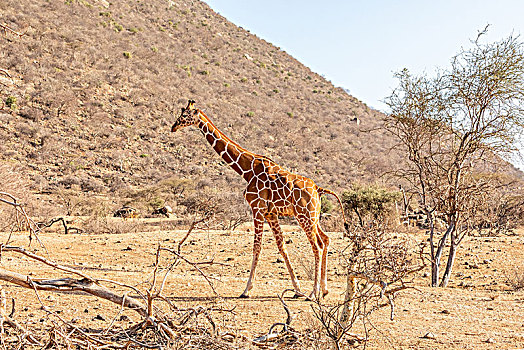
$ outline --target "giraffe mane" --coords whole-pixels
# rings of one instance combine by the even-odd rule
[[[270,158],[264,155],[257,154],[248,150],[241,146],[230,138],[225,134],[218,128],[216,126],[208,116],[200,109],[198,109],[199,113],[203,115],[207,121],[208,122],[219,132],[224,139],[238,147],[240,150],[253,156],[257,158],[261,158],[269,161],[276,164],[276,162]]]

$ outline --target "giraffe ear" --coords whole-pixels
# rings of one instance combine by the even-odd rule
[[[187,109],[194,109],[194,105],[195,101],[193,100],[189,100],[188,103]]]

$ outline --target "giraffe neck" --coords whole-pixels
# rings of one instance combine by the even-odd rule
[[[200,112],[200,120],[198,126],[205,138],[213,148],[224,160],[224,161],[248,182],[254,175],[253,167],[255,159],[257,155],[243,148],[233,141],[217,128],[203,112]]]

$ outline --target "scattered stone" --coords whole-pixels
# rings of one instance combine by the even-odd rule
[[[277,258],[276,263],[283,263],[284,262],[281,258]]]
[[[121,250],[123,251],[129,251],[134,250],[129,246],[126,246],[128,247]]]
[[[163,207],[157,208],[152,212],[152,215],[162,215],[168,218],[170,218],[173,213],[173,212],[172,208],[168,205],[164,205]]]
[[[286,240],[286,244],[290,244],[293,243],[292,239],[290,238]]]
[[[427,339],[436,339],[436,337],[433,333],[429,332],[425,334],[422,338]]]
[[[359,341],[356,339],[348,339],[347,341],[349,346],[354,347],[355,347],[359,345]]]
[[[126,315],[121,315],[119,319],[121,321],[128,321],[130,320],[128,316]]]
[[[224,334],[220,337],[225,341],[233,343],[232,342],[234,341],[235,337],[235,335],[231,333],[228,333]]]
[[[228,261],[231,261],[235,259],[233,257],[229,257],[225,259],[226,263]]]
[[[120,217],[125,219],[132,218],[136,218],[138,217],[138,213],[136,209],[128,206],[125,206],[121,208],[114,212],[113,216],[116,217]]]
[[[495,343],[495,340],[493,338],[489,338],[484,342],[492,344],[493,343]]]
[[[102,315],[98,314],[92,319],[94,320],[98,320],[105,321],[105,319]]]
[[[449,310],[445,309],[440,312],[443,314],[450,314],[451,312]]]

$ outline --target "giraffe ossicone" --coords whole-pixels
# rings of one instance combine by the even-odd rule
[[[238,173],[248,184],[244,192],[244,196],[252,210],[254,225],[253,257],[249,276],[246,287],[241,297],[248,297],[248,293],[252,288],[261,247],[264,221],[267,221],[274,235],[278,249],[284,260],[292,283],[297,296],[303,296],[299,284],[289,259],[284,240],[284,236],[278,221],[278,216],[294,216],[305,233],[311,245],[315,263],[313,290],[308,298],[318,297],[321,291],[323,296],[328,293],[327,284],[327,254],[330,240],[320,226],[321,194],[330,194],[335,196],[342,208],[341,199],[332,191],[319,187],[309,178],[289,172],[267,157],[253,153],[243,148],[221,132],[201,110],[195,107],[195,100],[189,100],[186,108],[182,108],[181,113],[173,125],[171,131],[175,132],[184,127],[192,125],[197,126],[212,147],[230,167]]]

